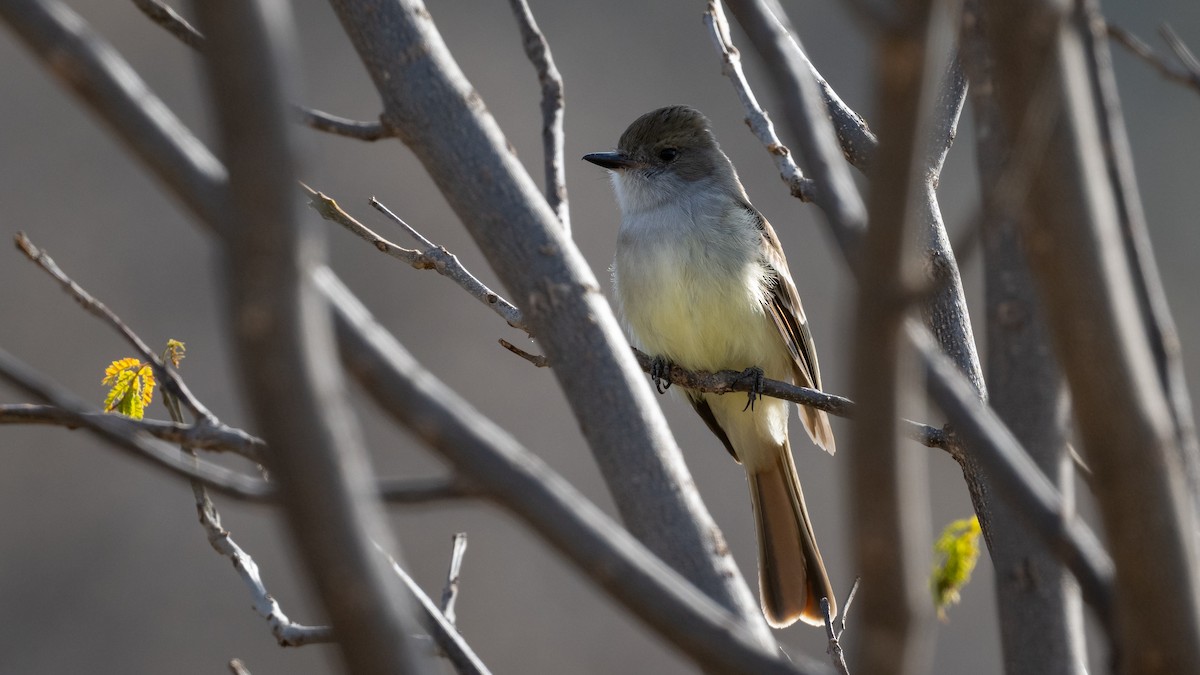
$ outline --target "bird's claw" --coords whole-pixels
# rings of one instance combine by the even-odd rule
[[[751,389],[748,393],[746,406],[743,409],[743,413],[747,410],[754,411],[756,401],[761,398],[765,387],[765,377],[762,369],[756,366],[748,368],[742,373],[741,378],[743,379],[748,377],[753,378],[753,384]]]
[[[667,359],[661,356],[655,356],[652,362],[650,372],[650,376],[657,392],[661,395],[665,393],[671,386],[669,375],[671,364]]]

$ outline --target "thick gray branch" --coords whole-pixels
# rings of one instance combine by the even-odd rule
[[[1197,550],[1197,515],[1188,487],[1172,405],[1164,392],[1136,292],[1138,276],[1122,243],[1120,204],[1105,166],[1103,124],[1088,85],[1088,54],[1079,31],[1070,29],[1060,4],[1030,0],[1008,0],[985,4],[988,43],[996,61],[996,90],[1006,134],[1015,139],[1031,110],[1035,89],[1028,86],[1046,76],[1052,85],[1055,123],[1031,171],[1029,196],[1018,211],[1031,268],[1038,283],[1055,346],[1069,384],[1081,438],[1116,566],[1117,582],[1115,603],[1122,671],[1133,673],[1200,673],[1200,557]]]
[[[313,285],[310,274],[322,261],[324,246],[317,224],[302,221],[294,191],[296,163],[288,120],[289,83],[282,68],[297,61],[291,51],[292,26],[286,5],[236,0],[200,0],[194,7],[209,47],[205,53],[211,101],[229,171],[229,209],[220,223],[228,258],[230,324],[250,404],[270,450],[270,464],[292,534],[331,620],[347,668],[354,673],[426,672],[431,657],[413,638],[416,626],[405,587],[388,568],[371,541],[396,551],[374,494],[371,471],[336,363],[333,331],[327,304]]]

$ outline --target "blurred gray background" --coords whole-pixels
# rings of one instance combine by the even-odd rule
[[[83,434],[54,428],[6,426],[0,430],[0,673],[221,673],[230,657],[241,657],[256,675],[337,671],[331,647],[278,648],[228,562],[211,551],[196,523],[188,486],[119,455]],[[255,431],[242,405],[227,345],[218,252],[187,215],[29,55],[8,31],[0,31],[0,235],[25,231],[83,285],[111,306],[153,346],[177,337],[189,346],[182,373],[192,388],[225,422]],[[568,176],[575,238],[599,278],[607,280],[618,215],[603,171],[576,159],[586,152],[611,149],[624,126],[641,112],[670,103],[690,103],[707,112],[754,201],[780,232],[811,320],[829,391],[844,392],[850,376],[846,351],[851,282],[816,210],[787,196],[770,159],[741,122],[743,116],[701,21],[704,2],[534,2],[533,7],[566,81]],[[516,521],[485,503],[394,509],[392,522],[413,576],[433,594],[440,593],[454,531],[470,535],[458,612],[463,633],[486,662],[499,673],[688,673],[692,668],[596,590]],[[394,262],[345,232],[328,225],[332,266],[425,365],[519,438],[611,514],[611,503],[550,372],[533,368],[495,344],[502,337],[522,344],[523,338],[444,279]],[[1191,383],[1200,382],[1195,256],[1200,240],[1195,221],[1200,150],[1200,99],[1117,49],[1115,60],[1152,236],[1182,339]],[[398,141],[366,143],[300,130],[311,152],[303,179],[397,242],[405,239],[366,205],[374,194],[436,243],[444,244],[489,284],[496,280],[417,162]],[[108,329],[81,311],[49,279],[10,248],[0,246],[0,344],[99,406],[103,367],[131,350]],[[541,177],[539,90],[506,2],[431,0],[430,9],[451,49],[537,180]],[[124,2],[85,0],[71,5],[111,41],[189,126],[211,139],[196,56]],[[377,97],[330,9],[319,1],[294,3],[300,31],[304,103],[341,115],[369,120],[380,112]],[[754,580],[755,548],[744,476],[686,405],[669,395],[661,400],[702,492],[748,578]],[[872,109],[870,41],[841,3],[786,2],[811,57],[845,100],[872,121],[887,112]],[[936,672],[1001,673],[989,563],[985,557],[948,621],[937,626]],[[272,510],[218,500],[227,527],[259,563],[269,588],[293,620],[322,623]],[[796,454],[822,547],[837,589],[847,589],[854,577],[842,514],[851,496],[841,486],[841,462],[798,440]],[[353,392],[378,469],[388,475],[434,476],[441,466],[403,432],[379,421],[366,397]],[[1200,49],[1200,6],[1192,0],[1105,3],[1110,20],[1150,40],[1160,21],[1169,21],[1192,47]],[[941,182],[942,208],[952,234],[960,232],[975,208],[976,190],[969,111]],[[913,445],[912,452],[929,454],[934,530],[971,512],[958,468],[946,455]],[[788,650],[824,659],[823,631],[799,626],[778,634]],[[982,333],[977,253],[964,262],[977,333]],[[752,50],[738,32],[752,81],[768,109],[774,105]],[[0,386],[0,401],[21,402],[24,398]]]

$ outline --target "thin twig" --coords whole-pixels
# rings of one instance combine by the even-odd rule
[[[372,197],[371,204],[404,227],[411,235],[421,243],[423,250],[408,249],[393,243],[379,235],[344,211],[332,198],[301,183],[303,188],[310,198],[310,206],[325,219],[340,225],[371,244],[380,251],[406,263],[416,269],[433,270],[455,282],[472,296],[496,313],[511,326],[527,332],[520,310],[482,283],[463,266],[455,256],[442,247],[435,245]]]
[[[817,185],[812,179],[805,177],[795,162],[790,151],[779,138],[769,117],[759,104],[746,79],[741,63],[740,51],[733,45],[727,19],[718,2],[710,2],[704,18],[712,39],[724,62],[723,72],[731,81],[739,98],[747,112],[746,123],[775,160],[781,176],[793,196],[807,202],[813,201]]]
[[[267,621],[272,634],[282,647],[295,647],[317,643],[326,643],[335,641],[330,626],[309,626],[293,622],[282,611],[274,596],[267,591],[256,562],[232,538],[230,532],[221,526],[220,515],[203,485],[193,481],[193,489],[199,521],[205,532],[208,542],[217,553],[229,559],[250,592],[254,611]]]
[[[792,30],[778,3],[771,0],[731,0],[730,7],[764,60],[776,90],[782,94],[782,118],[796,139],[796,146],[809,174],[818,185],[813,201],[824,213],[843,255],[850,261],[854,261],[866,227],[867,218],[866,205],[842,156],[849,158],[848,149],[851,138],[843,136],[837,122],[853,114],[837,99],[831,99],[832,90],[822,86],[817,73]],[[721,1],[711,0],[709,11],[720,17],[724,12]],[[861,119],[857,119],[849,128],[866,129]],[[857,167],[861,161],[850,159]]]
[[[385,556],[392,569],[408,588],[416,599],[424,615],[424,623],[442,652],[453,665],[459,675],[486,675],[490,672],[467,643],[455,627],[404,569],[377,545],[376,546]]]
[[[509,351],[531,363],[536,367],[541,368],[548,367],[549,362],[546,356],[533,354],[526,351],[516,346],[504,339],[499,339],[499,344]]]
[[[395,136],[390,130],[379,121],[374,122],[351,120],[294,103],[293,107],[300,122],[316,130],[365,141],[372,141]],[[139,10],[186,45],[199,52],[203,51],[205,43],[205,36],[169,6],[160,0],[132,0]]]
[[[138,430],[124,423],[120,416],[98,414],[67,390],[53,383],[0,347],[0,380],[5,380],[32,397],[62,410],[64,415],[73,415],[77,426],[87,429],[115,447],[158,468],[188,479],[200,481],[223,494],[242,500],[259,502],[272,501],[274,494],[274,487],[265,481],[239,473],[209,462],[197,461],[147,441]]]
[[[217,419],[188,389],[176,372],[165,365],[154,351],[131,330],[115,313],[66,275],[45,252],[37,248],[23,232],[18,232],[15,238],[16,245],[25,255],[53,278],[88,312],[102,319],[117,331],[141,355],[143,360],[150,365],[165,389],[176,395],[197,418],[208,424],[217,424]]]
[[[847,596],[847,598],[841,612],[840,621],[840,628],[836,634],[839,639],[846,629],[846,623],[849,612],[854,600],[861,581],[861,577],[856,577],[851,589]]]
[[[1160,34],[1172,51],[1177,63],[1173,63],[1166,57],[1158,53],[1148,44],[1133,34],[1118,26],[1108,23],[1106,27],[1108,36],[1139,58],[1153,67],[1164,77],[1200,92],[1200,63],[1169,25],[1163,24],[1160,28]]]
[[[297,104],[293,104],[293,109],[299,121],[312,129],[364,141],[373,141],[394,137],[394,133],[380,121],[362,121],[345,118]]]
[[[97,412],[80,414],[54,406],[27,404],[2,404],[0,408],[0,424],[46,424],[77,428],[81,426],[79,418],[95,421],[102,417],[111,420],[109,424],[126,427],[128,434],[143,432],[163,441],[179,444],[187,448],[215,452],[231,452],[256,462],[261,461],[264,441],[241,430],[218,423],[214,425],[205,424],[193,425],[150,419],[137,420],[123,416]]]
[[[849,675],[849,670],[845,660],[844,652],[839,641],[839,635],[835,631],[828,598],[821,598],[820,605],[826,630],[828,642],[827,651],[836,670],[842,675]]]
[[[510,0],[510,4],[519,24],[526,55],[536,69],[542,89],[541,107],[543,118],[543,143],[545,174],[545,190],[547,201],[566,231],[570,232],[570,222],[565,174],[563,125],[565,108],[563,79],[556,66],[547,40],[537,25],[531,10],[526,0]]]
[[[252,675],[250,670],[245,666],[241,659],[236,658],[227,663],[232,675]]]
[[[452,553],[448,570],[446,583],[441,597],[441,610],[448,623],[453,626],[456,622],[456,616],[455,607],[459,592],[461,569],[467,546],[467,535],[462,531],[452,536]]]
[[[1163,23],[1159,29],[1160,34],[1171,49],[1180,63],[1192,73],[1194,78],[1200,79],[1200,61],[1182,40],[1169,24]]]
[[[186,45],[199,51],[204,42],[203,35],[172,8],[159,0],[133,0],[136,7],[155,23],[166,30]]]

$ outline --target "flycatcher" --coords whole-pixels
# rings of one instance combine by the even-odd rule
[[[613,268],[613,281],[620,312],[642,351],[688,369],[706,371],[760,369],[766,377],[820,390],[821,380],[813,340],[781,246],[771,225],[751,204],[731,162],[721,150],[703,114],[683,105],[655,110],[636,119],[621,136],[617,151],[589,154],[582,158],[609,170],[622,217]],[[788,439],[789,402],[765,397],[748,406],[744,398],[686,391],[685,396],[702,419],[746,471],[758,535],[760,596],[765,618],[775,627],[786,627],[799,619],[814,626],[824,624],[819,599],[828,597],[831,615],[836,614],[835,599],[816,543]],[[801,405],[799,414],[812,441],[832,454],[836,448],[827,414]]]

